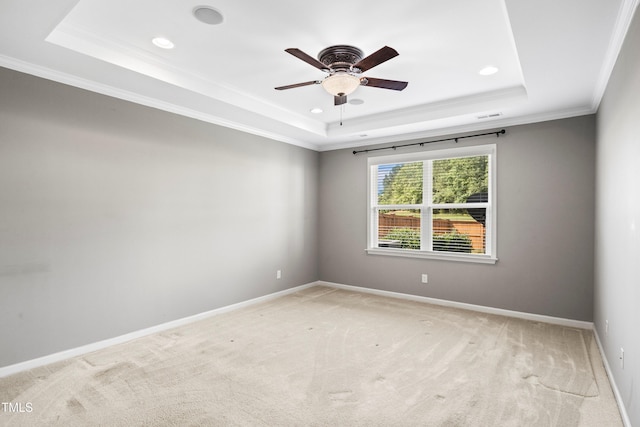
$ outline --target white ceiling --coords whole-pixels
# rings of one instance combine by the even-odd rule
[[[296,0],[248,1],[226,0],[0,0],[0,66],[6,67],[184,115],[318,150],[325,150],[483,129],[595,113],[638,0],[403,0],[395,2],[352,0],[327,0],[312,3]],[[283,51],[295,47],[315,57],[322,48],[338,44],[355,45],[368,55],[386,45],[395,48],[400,55],[366,72],[366,76],[410,82],[403,92],[360,86],[348,99],[364,101],[359,105],[333,106],[333,98],[319,84],[283,91],[273,90],[277,86],[322,79],[325,73]],[[219,25],[208,25],[196,20],[191,11],[202,4],[221,11],[225,20]],[[163,50],[150,43],[158,35],[174,41],[175,49]],[[499,67],[499,72],[488,77],[477,72],[488,65]],[[318,115],[309,111],[317,106],[324,111]]]

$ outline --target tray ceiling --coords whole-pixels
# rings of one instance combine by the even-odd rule
[[[453,2],[430,0],[396,2],[328,1],[313,3],[296,1],[242,2],[227,0],[186,1],[64,0],[5,0],[0,6],[0,65],[147,105],[318,150],[402,140],[586,114],[595,112],[638,0],[579,0],[526,2],[521,0],[457,0]],[[385,45],[395,48],[400,55],[366,72],[365,76],[410,82],[403,92],[362,86],[349,96],[349,104],[334,107],[333,98],[319,84],[278,92],[273,87],[324,78],[324,73],[283,51],[287,48],[298,48],[314,57],[327,46],[346,43],[362,49],[367,56]],[[213,25],[199,21],[193,11],[201,5],[220,12],[223,22]],[[151,41],[156,37],[164,37],[173,43],[173,49],[161,49]],[[488,66],[497,67],[497,73],[483,76],[479,71]]]

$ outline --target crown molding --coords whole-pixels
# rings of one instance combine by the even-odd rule
[[[0,55],[0,66],[59,83],[149,107],[213,124],[237,130],[273,140],[313,150],[318,151],[318,145],[298,139],[285,137],[281,134],[267,131],[241,123],[225,119],[215,115],[180,106],[136,93],[93,81],[10,57]]]
[[[640,0],[623,0],[619,10],[611,39],[610,39],[605,59],[602,65],[593,95],[592,102],[592,108],[597,111],[604,95],[611,75],[615,66],[618,57],[624,43],[625,38],[638,6]]]

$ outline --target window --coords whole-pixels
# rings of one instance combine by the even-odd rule
[[[496,263],[495,160],[496,145],[478,146],[369,158],[369,181],[370,187],[368,228],[369,234],[367,252],[373,254],[418,257],[489,263]]]

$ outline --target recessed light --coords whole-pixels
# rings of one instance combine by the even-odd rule
[[[319,114],[323,112],[323,109],[316,107],[310,110],[311,113],[315,114]]]
[[[352,99],[347,102],[352,105],[362,105],[364,102],[364,100],[356,98]]]
[[[193,9],[193,14],[199,21],[209,25],[218,25],[222,23],[224,19],[223,15],[217,10],[211,7],[207,6],[198,6]]]
[[[478,72],[480,75],[487,76],[492,75],[498,72],[499,70],[497,67],[493,66],[488,66],[483,68]]]
[[[171,49],[175,46],[173,42],[172,43],[169,39],[162,37],[156,37],[152,39],[152,43],[158,47],[162,48],[163,49]]]

